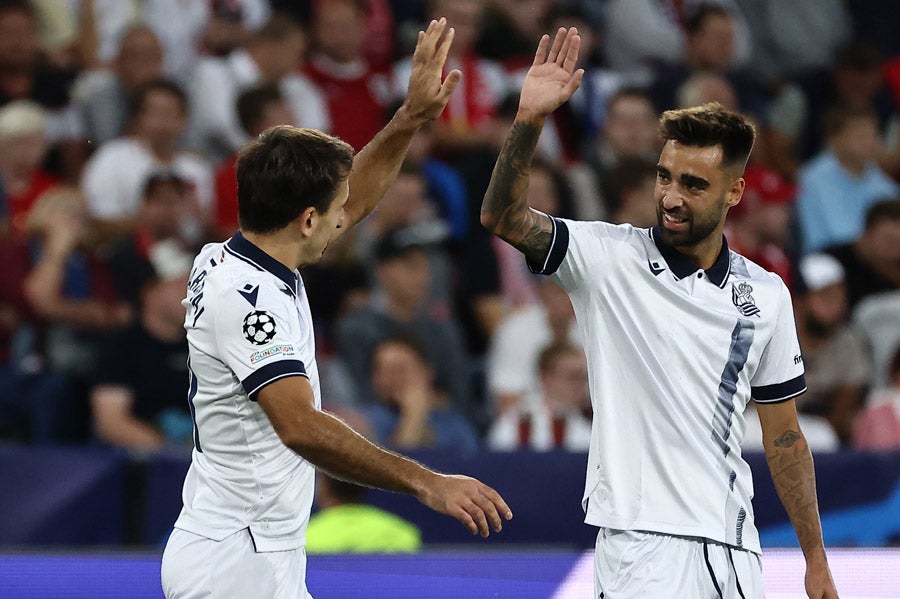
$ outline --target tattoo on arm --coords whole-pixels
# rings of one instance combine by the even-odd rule
[[[552,224],[549,218],[531,210],[526,202],[531,160],[540,134],[540,128],[528,122],[515,122],[506,140],[497,162],[481,208],[482,221],[489,230],[523,252],[530,261],[538,262],[544,258],[552,240]]]
[[[814,469],[812,456],[803,436],[796,430],[786,430],[773,441],[775,448],[767,452],[767,460],[778,495],[793,525],[801,547],[805,555],[823,547],[823,541],[817,501]]]
[[[791,430],[786,431],[776,439],[775,439],[774,443],[777,447],[786,448],[791,446],[800,438],[800,434],[798,432]]]

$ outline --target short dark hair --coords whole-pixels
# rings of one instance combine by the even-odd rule
[[[639,188],[646,179],[655,179],[657,172],[655,163],[644,158],[632,157],[624,157],[602,178],[600,187],[603,193],[603,198],[611,214],[615,214],[623,207],[623,194]]]
[[[406,348],[412,352],[421,363],[428,368],[433,368],[432,362],[426,345],[421,337],[409,332],[397,332],[379,340],[373,349],[373,355],[377,350],[386,345],[391,344],[399,345]]]
[[[684,21],[684,26],[685,32],[689,35],[693,35],[699,32],[703,28],[706,23],[707,19],[716,17],[725,18],[730,20],[734,18],[726,9],[719,5],[710,3],[704,3],[691,10],[689,10]]]
[[[665,111],[660,119],[660,135],[666,141],[675,141],[686,146],[703,148],[717,146],[722,146],[722,166],[729,168],[739,166],[743,169],[747,162],[755,140],[756,132],[754,125],[743,115],[726,109],[718,103],[714,102],[695,107]]]
[[[830,139],[839,134],[847,127],[850,122],[860,119],[867,119],[877,124],[878,120],[878,116],[874,110],[868,107],[855,107],[839,104],[831,107],[826,111],[823,120],[823,127],[826,140]]]
[[[153,196],[159,188],[169,185],[175,187],[181,195],[187,191],[189,184],[181,175],[173,171],[156,171],[147,177],[143,185],[142,196],[145,201]]]
[[[900,199],[896,198],[888,198],[879,201],[870,206],[866,213],[865,220],[865,229],[869,229],[886,221],[900,221]]]
[[[653,100],[648,90],[644,87],[628,85],[622,87],[617,90],[607,99],[605,107],[607,115],[611,112],[615,104],[621,100],[627,98],[636,98],[645,101],[655,112],[656,110]]]
[[[271,16],[265,23],[253,32],[247,42],[250,45],[257,44],[263,42],[282,42],[299,32],[303,33],[303,27],[292,15],[281,12],[275,12]]]
[[[353,160],[353,148],[343,140],[317,130],[280,125],[271,128],[246,144],[239,153],[236,166],[238,186],[238,209],[240,225],[245,230],[258,233],[269,233],[282,229],[310,206],[323,213],[329,209],[339,186],[349,175]]]
[[[33,21],[38,22],[38,16],[34,6],[30,0],[0,0],[0,14],[11,12],[16,12],[24,14],[29,17]]]
[[[136,89],[130,99],[129,106],[129,115],[131,119],[135,118],[141,113],[150,94],[157,92],[167,93],[173,96],[177,99],[183,114],[187,115],[189,111],[188,100],[187,96],[183,89],[175,82],[169,79],[159,78],[147,82]]]
[[[884,57],[878,48],[870,42],[862,41],[851,41],[839,47],[834,54],[833,67],[836,69],[848,70],[862,72],[877,70],[881,68],[884,61]]]
[[[545,347],[540,351],[538,358],[538,372],[543,373],[549,371],[559,360],[563,355],[583,353],[582,349],[566,340],[553,342]]]
[[[239,122],[242,128],[247,134],[252,136],[255,129],[262,119],[267,108],[271,105],[283,101],[283,97],[278,86],[274,84],[266,84],[245,90],[239,95],[236,105]]]

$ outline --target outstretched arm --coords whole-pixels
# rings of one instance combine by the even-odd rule
[[[548,53],[549,35],[541,37],[533,64],[529,70],[522,88],[517,116],[501,151],[481,208],[481,223],[490,231],[523,252],[530,262],[539,262],[545,255],[552,240],[552,223],[547,216],[530,209],[526,203],[531,160],[546,117],[568,100],[580,84],[584,70],[575,70],[580,42],[577,30],[560,28]]]
[[[424,124],[438,117],[443,110],[462,76],[460,70],[452,70],[442,82],[442,73],[454,34],[453,28],[446,31],[446,21],[443,17],[440,21],[432,21],[425,32],[420,31],[417,45],[413,57],[413,66],[406,99],[388,124],[355,156],[349,180],[350,193],[345,209],[348,225],[337,231],[342,232],[356,224],[374,210],[390,186],[395,180],[413,137]]]
[[[763,435],[763,441],[767,460],[777,493],[794,527],[807,564],[805,584],[808,596],[813,599],[837,599],[838,595],[827,563],[818,508],[813,460],[805,438],[800,430],[794,400],[773,404],[757,404]]]
[[[364,438],[335,416],[315,408],[312,389],[306,377],[294,376],[280,379],[264,387],[258,394],[258,402],[284,444],[316,466],[340,479],[367,486],[413,495],[429,508],[457,519],[473,533],[488,537],[491,528],[498,533],[502,528],[502,520],[512,519],[512,511],[494,489],[468,476],[439,474],[410,459],[377,446]]]

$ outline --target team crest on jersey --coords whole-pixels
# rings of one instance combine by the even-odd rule
[[[733,302],[739,312],[744,316],[758,316],[760,311],[752,295],[753,289],[750,284],[743,282],[738,283],[732,283],[732,294]]]
[[[273,339],[276,334],[276,328],[275,319],[267,312],[263,310],[257,310],[249,313],[243,318],[242,329],[244,338],[255,345],[264,345]]]

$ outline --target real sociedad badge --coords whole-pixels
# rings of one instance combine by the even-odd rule
[[[750,284],[743,282],[738,283],[732,283],[732,296],[733,302],[739,312],[744,316],[758,316],[760,311],[751,294],[753,290]]]

